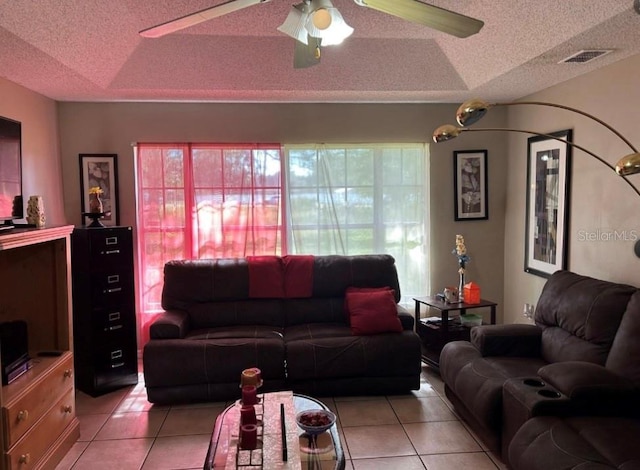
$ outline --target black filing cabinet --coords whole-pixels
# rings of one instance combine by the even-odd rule
[[[133,243],[131,227],[111,227],[97,228],[79,227],[74,229],[71,239],[73,301],[74,347],[76,387],[86,393],[96,396],[127,385],[137,384],[138,379],[136,325],[133,264]]]

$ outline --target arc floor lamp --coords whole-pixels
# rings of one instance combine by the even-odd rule
[[[472,99],[463,103],[458,109],[456,115],[456,120],[461,127],[449,124],[438,127],[433,133],[433,141],[438,143],[450,140],[457,137],[464,132],[475,132],[500,131],[524,133],[561,141],[588,154],[618,174],[632,189],[640,198],[640,192],[637,187],[632,184],[627,177],[634,174],[640,173],[640,153],[623,135],[609,124],[590,114],[578,109],[556,103],[533,101],[522,101],[499,103],[489,103],[479,99]],[[621,158],[614,167],[601,157],[589,150],[571,141],[567,141],[552,135],[537,132],[532,130],[508,128],[476,128],[468,127],[479,121],[488,111],[491,107],[500,106],[510,106],[513,105],[534,105],[554,107],[570,111],[584,116],[600,124],[612,132],[624,142],[633,152]],[[640,240],[635,243],[635,254],[640,258]]]

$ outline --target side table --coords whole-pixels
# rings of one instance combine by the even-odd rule
[[[435,296],[415,297],[415,318],[416,332],[422,340],[422,357],[423,361],[439,370],[439,355],[444,345],[448,342],[458,340],[469,340],[470,327],[462,326],[458,317],[449,319],[449,311],[459,311],[460,315],[464,315],[466,310],[478,308],[490,308],[490,324],[496,324],[496,309],[497,303],[483,299],[479,303],[471,304],[463,302],[446,302]],[[440,321],[430,321],[420,318],[421,305],[425,305],[429,308],[437,309],[440,313]]]

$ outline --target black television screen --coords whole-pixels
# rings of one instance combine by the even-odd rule
[[[6,118],[0,117],[0,223],[23,218],[22,189],[21,154],[21,123],[17,121]]]

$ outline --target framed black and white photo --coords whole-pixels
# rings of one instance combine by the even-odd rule
[[[100,219],[101,223],[106,226],[115,226],[119,224],[118,200],[117,154],[80,154],[80,179],[81,199],[82,213],[91,213],[89,205],[89,193],[92,188],[100,187],[101,192],[100,197],[102,201],[104,215]]]
[[[454,215],[456,221],[469,220],[479,220],[488,219],[488,197],[487,174],[487,150],[476,150],[472,151],[454,151],[454,184],[455,192]]]
[[[571,146],[546,136],[536,136],[528,139],[527,182],[525,245],[525,272],[548,278],[555,271],[567,268],[570,182],[571,162]],[[566,141],[572,141],[572,130],[564,130],[548,134]]]

